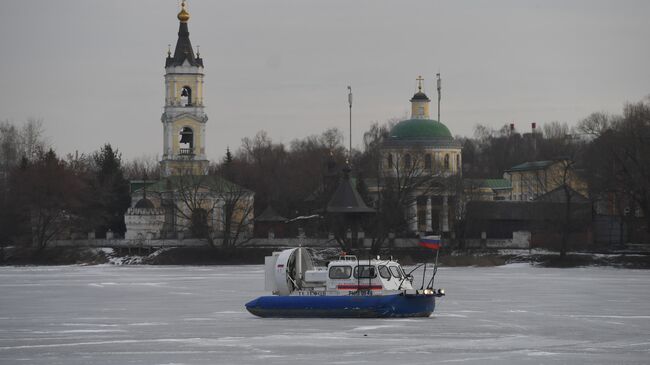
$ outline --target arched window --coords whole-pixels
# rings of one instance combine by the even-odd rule
[[[193,150],[194,144],[193,132],[191,128],[187,127],[183,127],[179,134],[180,140],[179,138],[179,143],[180,147],[179,154],[184,155],[192,155],[194,154]]]
[[[449,154],[445,154],[444,161],[444,166],[445,170],[448,170],[450,166],[450,159]]]
[[[432,167],[432,158],[430,154],[426,154],[425,157],[425,168],[427,169],[431,169]]]
[[[404,157],[404,162],[405,168],[411,168],[412,161],[411,156],[410,154],[406,154]]]
[[[392,154],[388,154],[387,160],[388,164],[389,169],[390,168],[393,168],[393,158]]]
[[[191,106],[192,104],[192,91],[190,87],[188,86],[184,86],[181,91],[181,106]]]

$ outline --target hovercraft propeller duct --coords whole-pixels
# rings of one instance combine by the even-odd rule
[[[314,283],[309,280],[310,275],[306,275],[308,271],[314,271],[314,266],[312,257],[305,248],[300,247],[280,252],[274,252],[272,256],[265,257],[265,290],[271,291],[277,295],[288,295],[294,291],[314,286]]]

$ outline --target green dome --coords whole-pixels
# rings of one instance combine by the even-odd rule
[[[390,138],[407,139],[416,139],[439,138],[451,139],[453,138],[448,128],[443,124],[435,120],[427,119],[408,119],[400,122],[393,127],[390,133]]]

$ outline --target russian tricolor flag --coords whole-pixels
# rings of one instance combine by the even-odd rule
[[[441,241],[440,236],[423,236],[425,237],[421,237],[419,244],[420,246],[431,249],[436,250],[440,249],[441,245]]]

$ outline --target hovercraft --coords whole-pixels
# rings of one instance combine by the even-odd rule
[[[431,316],[435,307],[435,298],[444,296],[444,289],[432,289],[437,267],[433,268],[431,278],[425,288],[426,263],[423,275],[423,283],[419,289],[414,288],[412,275],[405,273],[400,264],[393,259],[383,260],[379,258],[361,260],[352,255],[342,255],[336,260],[329,262],[327,267],[315,267],[311,256],[305,248],[291,248],[265,257],[265,290],[273,292],[271,296],[263,296],[246,303],[246,309],[254,315],[261,317],[315,317],[348,318],[424,317]]]

